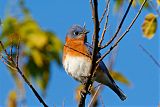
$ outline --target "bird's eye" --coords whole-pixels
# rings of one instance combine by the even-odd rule
[[[75,33],[74,31],[74,35],[78,35],[80,33],[76,31]]]

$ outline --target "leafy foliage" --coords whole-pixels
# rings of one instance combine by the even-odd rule
[[[37,82],[39,87],[40,87],[44,92],[46,88],[50,78],[50,74],[51,70],[50,71],[51,61],[56,61],[60,66],[61,61],[60,57],[60,53],[62,49],[62,44],[61,42],[56,36],[53,32],[43,30],[39,25],[31,16],[28,9],[27,8],[22,5],[24,5],[22,1],[22,0],[21,1],[21,6],[24,13],[24,17],[23,19],[19,19],[15,17],[11,16],[7,16],[3,21],[2,32],[0,38],[0,40],[4,41],[6,49],[9,46],[13,45],[14,48],[16,48],[16,44],[17,46],[19,39],[21,44],[20,51],[20,56],[24,59],[24,63],[20,63],[26,76],[30,77],[31,78]],[[17,81],[17,75],[14,71],[10,70],[15,80]],[[14,54],[16,53],[15,51]]]

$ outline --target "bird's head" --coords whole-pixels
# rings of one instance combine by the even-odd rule
[[[86,41],[87,37],[86,38],[87,33],[88,33],[90,32],[86,30],[85,27],[82,27],[78,25],[74,25],[68,30],[70,31],[68,31],[66,36],[68,37],[66,38],[73,39],[81,39],[85,41]]]

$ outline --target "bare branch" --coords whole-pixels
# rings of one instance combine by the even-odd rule
[[[116,41],[114,45],[110,47],[110,49],[99,59],[98,59],[97,63],[98,63],[107,55],[114,49],[123,38],[129,31],[131,27],[132,27],[134,23],[137,19],[143,8],[147,0],[144,0],[138,12],[130,24],[126,30],[122,35],[123,36],[119,36],[121,37]]]
[[[42,98],[38,93],[36,90],[28,80],[19,68],[20,67],[16,67],[16,68],[18,72],[27,84],[31,89],[40,102],[41,103],[42,103],[44,107],[48,107],[45,102],[44,102]]]
[[[17,52],[16,57],[16,65],[18,68],[19,64],[18,66],[19,58],[19,52],[20,40],[20,35],[19,38],[17,45],[17,50],[16,54]]]
[[[130,0],[130,2],[126,11],[119,25],[117,30],[116,31],[114,35],[110,40],[111,41],[109,41],[103,46],[100,48],[102,49],[106,47],[111,44],[111,43],[117,36],[119,32],[120,31],[124,21],[129,11],[132,4],[133,0]]]
[[[16,71],[20,74],[23,79],[31,89],[37,98],[40,102],[41,103],[42,103],[44,107],[48,107],[41,97],[40,96],[36,90],[25,76],[18,66],[17,65],[13,59],[13,57],[8,55],[8,54],[5,48],[4,47],[3,43],[0,41],[0,44],[3,50],[9,59],[9,62],[10,60],[13,65],[12,66],[3,60],[4,59],[6,59],[2,56],[0,57],[2,57],[1,61],[7,66],[12,69]]]
[[[102,107],[105,107],[101,94],[100,96],[100,100],[102,104]]]
[[[100,48],[103,40],[104,40],[104,36],[106,32],[108,23],[109,12],[110,6],[109,8],[110,4],[110,0],[108,0],[107,3],[107,9],[106,20],[104,26],[104,28],[102,32],[101,38],[98,45]]]
[[[90,5],[92,12],[93,15],[93,10],[94,6],[93,5],[92,0],[90,0]],[[93,16],[92,14],[92,18],[93,20]]]
[[[90,74],[88,78],[87,77],[87,82],[86,82],[84,87],[81,91],[81,96],[80,101],[78,106],[81,107],[85,107],[85,100],[88,93],[89,86],[93,84],[92,83],[91,79],[93,75],[96,65],[96,62],[97,58],[96,58],[98,51],[98,45],[99,31],[99,27],[98,12],[98,4],[97,0],[94,0],[92,14],[94,22],[94,42],[93,40],[94,46],[93,44],[94,48],[93,46],[92,63],[90,69]]]
[[[13,70],[16,70],[16,68],[12,66],[3,60],[4,59],[5,59],[3,56],[2,57],[1,61],[8,67]]]
[[[13,39],[11,37],[11,41],[10,54],[11,58],[13,53],[13,51],[12,53],[13,45]]]
[[[146,49],[141,45],[139,43],[139,47],[151,58],[156,65],[160,68],[160,64],[153,56],[149,51],[146,50],[148,49]]]
[[[110,1],[111,0],[107,0],[106,6],[103,13],[101,19],[100,17],[99,24],[100,24],[104,18],[104,17],[106,13],[108,9],[109,11],[108,5]]]

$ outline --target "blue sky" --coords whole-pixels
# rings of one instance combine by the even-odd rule
[[[105,105],[112,107],[130,107],[134,106],[145,107],[157,107],[158,103],[160,103],[160,78],[160,71],[156,64],[139,48],[139,44],[143,45],[146,49],[150,51],[155,58],[159,61],[159,39],[160,30],[156,32],[155,36],[150,40],[146,39],[142,36],[141,25],[143,21],[145,16],[150,12],[154,12],[155,11],[144,10],[138,19],[124,39],[119,43],[118,53],[114,67],[114,70],[121,72],[124,75],[131,81],[132,85],[129,87],[117,82],[117,83],[126,94],[128,98],[123,102],[106,86],[101,94]],[[43,29],[50,30],[56,33],[57,36],[61,39],[64,44],[65,40],[65,36],[67,31],[70,26],[74,24],[78,24],[82,25],[86,22],[87,29],[91,31],[88,35],[90,42],[93,29],[93,23],[91,19],[91,12],[88,0],[56,0],[40,1],[34,0],[32,1],[26,0],[26,5],[30,10],[34,19],[38,20],[37,21]],[[63,102],[65,102],[65,107],[77,105],[74,96],[75,88],[80,84],[65,73],[63,68],[59,66],[53,61],[51,69],[52,70],[51,77],[49,84],[47,88],[47,94],[45,99],[46,103],[50,106],[54,106],[61,107]],[[7,93],[12,89],[16,89],[15,84],[11,75],[7,70],[4,64],[0,63],[0,107],[6,106]],[[112,36],[115,31],[117,25],[122,15],[118,14],[113,11],[113,0],[111,3],[109,22],[110,26],[105,39],[104,43]],[[27,105],[30,107],[35,107],[41,105],[35,97],[27,85],[25,84]],[[138,10],[138,8],[134,9],[131,9],[127,18],[126,19],[122,29],[123,32],[131,21],[135,15]],[[2,19],[5,18],[5,12],[7,4],[7,0],[0,0],[0,16]],[[99,8],[99,13],[102,14],[105,4],[103,1],[100,1]],[[125,12],[126,6],[125,5],[121,12]],[[107,63],[107,56],[104,60],[105,63]],[[10,0],[14,5],[15,0]],[[107,49],[105,49],[100,53],[104,53]],[[87,101],[89,101],[89,95]],[[160,20],[157,21],[160,23]]]

